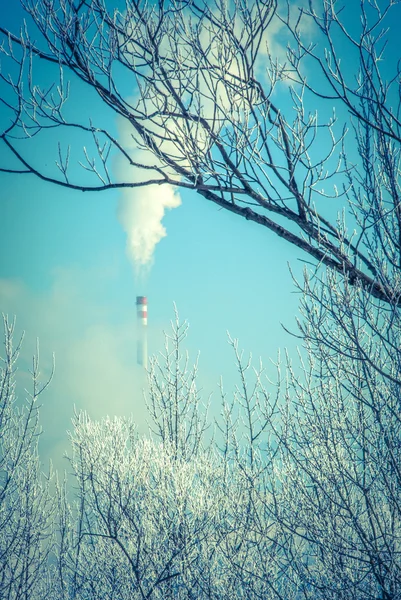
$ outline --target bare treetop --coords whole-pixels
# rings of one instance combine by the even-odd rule
[[[2,172],[34,174],[47,181],[75,189],[96,191],[154,185],[170,185],[191,190],[222,207],[269,229],[342,275],[352,284],[359,283],[377,299],[398,303],[400,288],[392,266],[401,264],[400,248],[401,228],[399,171],[400,117],[400,68],[396,60],[386,63],[386,42],[396,35],[393,28],[400,14],[399,2],[389,1],[383,8],[364,1],[353,16],[359,24],[351,27],[336,2],[310,2],[303,8],[271,0],[196,2],[171,1],[152,3],[129,0],[111,5],[105,0],[21,0],[29,19],[19,35],[1,28],[3,61],[0,92],[9,117],[0,137],[13,161],[0,165]],[[51,128],[61,131],[55,170],[29,158],[22,139],[41,135]],[[72,119],[68,99],[77,89],[94,91],[101,107],[115,116],[116,126],[108,126],[107,116],[99,122],[74,107]],[[53,84],[41,87],[36,79],[36,63],[53,65]],[[76,168],[73,142],[75,134],[89,138],[78,159],[83,171]],[[385,241],[386,255],[380,257],[372,241],[378,231]],[[334,215],[344,206],[353,214],[348,223]],[[273,34],[279,31],[288,48],[278,49]],[[113,169],[110,164],[116,159],[123,168]],[[385,273],[381,267],[383,260],[390,266]]]

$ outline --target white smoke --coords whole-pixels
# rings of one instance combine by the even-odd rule
[[[127,235],[127,253],[134,266],[137,273],[152,265],[153,256],[156,245],[167,234],[162,222],[166,209],[177,208],[181,203],[180,197],[173,187],[167,184],[163,184],[123,190],[119,203],[118,210],[118,217]]]
[[[127,254],[135,269],[137,275],[141,274],[151,267],[155,248],[159,241],[168,234],[162,223],[166,210],[178,207],[181,203],[180,197],[174,186],[167,184],[147,185],[142,187],[124,188],[121,192],[117,212],[119,220],[127,235]],[[145,150],[138,150],[129,131],[126,127],[126,122],[121,120],[119,124],[121,142],[135,162],[149,166],[157,165],[157,159],[149,152]],[[117,172],[120,180],[134,183],[158,178],[158,172],[131,166],[124,157],[120,156],[117,162]]]

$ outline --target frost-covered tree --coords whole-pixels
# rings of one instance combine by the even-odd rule
[[[303,302],[304,321],[300,321],[300,331],[306,352],[302,372],[290,371],[286,402],[281,411],[279,422],[274,426],[278,450],[271,480],[271,518],[291,536],[292,542],[285,550],[288,562],[303,585],[305,597],[352,600],[394,600],[401,596],[401,411],[401,326],[399,309],[396,304],[384,305],[374,300],[360,287],[353,287],[329,273],[318,285],[305,278]]]
[[[277,383],[267,382],[262,365],[254,370],[231,339],[238,372],[238,385],[230,397],[221,386],[222,410],[213,436],[209,434],[206,410],[196,391],[196,378],[181,350],[187,327],[176,321],[163,354],[151,364],[148,404],[153,425],[148,437],[139,435],[132,419],[107,418],[95,423],[84,412],[75,416],[70,437],[69,479],[57,495],[58,519],[57,535],[52,539],[51,513],[53,505],[38,473],[34,392],[27,410],[15,410],[12,376],[15,354],[11,345],[12,326],[6,325],[6,360],[2,375],[2,406],[1,464],[2,594],[7,598],[91,599],[238,598],[277,600],[321,599],[338,600],[397,600],[401,592],[401,509],[400,324],[398,303],[380,303],[361,286],[355,286],[328,270],[319,282],[305,274],[299,334],[303,344],[299,364],[278,366]],[[32,370],[37,383],[37,362]]]
[[[279,532],[260,498],[263,476],[270,467],[263,465],[260,450],[255,441],[266,427],[270,416],[252,396],[243,406],[243,416],[249,417],[254,424],[251,431],[252,459],[234,423],[233,406],[225,405],[225,430],[230,434],[220,436],[220,447],[207,432],[207,407],[201,404],[196,389],[196,368],[188,370],[188,357],[181,353],[188,326],[177,319],[172,325],[172,335],[166,335],[165,351],[151,362],[148,404],[152,419],[151,438],[139,437],[133,419],[107,418],[99,422],[92,421],[85,412],[75,416],[71,435],[72,453],[70,457],[71,487],[74,491],[73,499],[67,502],[67,494],[60,494],[60,516],[58,564],[60,598],[126,599],[203,598],[279,598],[281,592],[287,599],[296,598],[296,587],[283,577],[280,567],[283,559]]]
[[[182,348],[188,332],[188,324],[180,322],[176,308],[175,311],[175,320],[171,325],[171,334],[165,334],[164,351],[153,357],[150,362],[149,379],[149,393],[147,403],[150,420],[150,429],[161,442],[171,447],[177,457],[188,460],[194,457],[205,448],[206,441],[205,434],[210,427],[208,423],[208,406],[202,404],[201,396],[197,388],[198,365],[197,361],[190,369],[188,353],[184,353]]]
[[[70,518],[79,525],[69,546],[70,556],[65,576],[72,588],[72,597],[133,599],[138,598],[198,598],[203,596],[202,588],[214,589],[213,595],[221,595],[227,585],[223,568],[217,559],[216,550],[221,536],[219,523],[226,505],[218,461],[209,454],[190,461],[177,457],[173,446],[139,438],[131,420],[107,419],[99,423],[92,422],[87,415],[82,414],[76,419],[71,439],[73,450],[71,461],[77,498]]]
[[[49,492],[49,480],[41,474],[38,452],[38,438],[40,431],[38,420],[38,398],[48,384],[40,384],[40,376],[38,354],[33,358],[32,379],[32,388],[30,392],[26,391],[24,399],[16,395],[15,369],[22,340],[13,347],[13,338],[15,323],[4,317],[4,355],[1,360],[0,379],[0,597],[5,600],[22,600],[48,598],[52,588],[52,582],[49,572],[49,555],[52,550],[53,536],[54,503]]]

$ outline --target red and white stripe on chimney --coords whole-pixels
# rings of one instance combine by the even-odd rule
[[[148,307],[147,302],[147,297],[143,296],[137,296],[136,300],[137,310],[137,315],[138,323],[142,326],[146,326],[147,324]]]
[[[147,332],[148,312],[147,297],[143,296],[137,296],[136,300],[137,312],[137,364],[147,369],[148,358],[147,355]]]

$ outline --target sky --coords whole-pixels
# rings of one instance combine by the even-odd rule
[[[141,390],[145,384],[141,367],[136,366],[136,295],[147,294],[149,304],[149,354],[163,350],[163,331],[169,331],[175,303],[181,319],[189,321],[190,328],[185,347],[194,361],[199,350],[200,387],[204,388],[204,400],[213,391],[213,405],[219,404],[218,382],[221,375],[228,389],[235,378],[234,358],[227,342],[227,331],[240,340],[240,345],[257,358],[262,355],[265,364],[276,357],[278,349],[296,344],[280,325],[293,326],[298,303],[286,262],[296,263],[297,253],[292,248],[256,226],[227,213],[189,193],[182,195],[182,205],[168,213],[163,221],[167,234],[156,247],[153,265],[145,282],[137,281],[126,251],[126,235],[117,218],[118,193],[87,194],[55,188],[30,177],[1,175],[0,268],[0,311],[17,317],[17,332],[26,331],[22,368],[26,368],[39,337],[44,377],[49,372],[53,351],[56,362],[55,378],[43,397],[42,417],[44,445],[64,447],[65,437],[74,408],[87,410],[94,419],[109,414],[132,414],[144,427],[144,408]]]
[[[0,174],[0,312],[17,317],[16,333],[26,332],[21,358],[19,382],[29,390],[29,365],[39,337],[43,380],[50,372],[54,352],[56,368],[52,383],[42,397],[41,420],[43,430],[41,445],[43,461],[51,457],[57,466],[63,467],[62,455],[67,446],[66,437],[74,410],[85,410],[95,419],[108,415],[133,415],[141,431],[146,431],[146,413],[142,390],[147,387],[144,372],[136,363],[136,295],[147,295],[149,304],[149,354],[156,354],[163,350],[163,332],[168,331],[176,304],[181,319],[189,322],[190,327],[185,346],[194,362],[199,351],[199,382],[205,402],[211,392],[212,414],[220,411],[219,382],[221,375],[226,389],[230,390],[237,380],[234,357],[227,341],[227,332],[239,339],[240,347],[265,364],[267,375],[274,379],[277,351],[287,348],[295,360],[297,342],[281,325],[296,331],[295,319],[298,315],[299,296],[294,288],[288,264],[298,276],[303,268],[299,251],[263,228],[227,212],[189,191],[180,191],[181,205],[166,212],[162,221],[166,234],[155,247],[152,264],[146,277],[137,277],[127,250],[127,234],[120,219],[122,196],[120,192],[84,193],[54,186],[27,175]],[[19,16],[16,2],[5,17],[5,25],[18,30]],[[32,157],[40,162],[42,153],[55,146],[55,140],[50,137],[46,148],[40,145],[32,146]],[[91,97],[82,95],[82,110],[92,110]],[[118,131],[118,123],[110,121],[110,126]],[[0,9],[8,3],[1,0]]]

